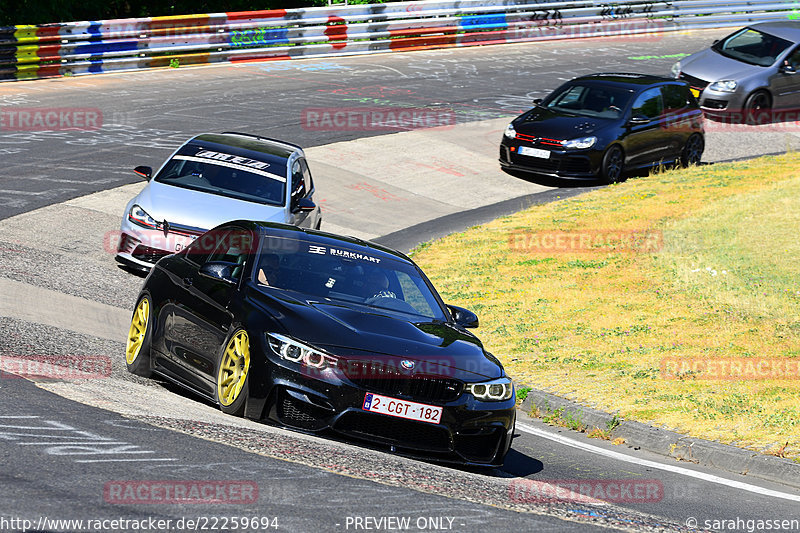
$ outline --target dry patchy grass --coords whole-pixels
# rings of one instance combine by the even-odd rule
[[[559,202],[536,207],[448,237],[414,251],[415,257],[448,302],[474,309],[481,318],[480,336],[516,380],[633,419],[656,424],[696,436],[789,456],[800,454],[800,390],[798,379],[720,380],[689,372],[674,380],[661,371],[665,360],[673,358],[701,361],[756,357],[800,360],[800,209],[800,155],[790,154],[751,161],[663,172]],[[653,252],[634,253],[621,247],[605,247],[586,253],[520,251],[520,232],[590,232],[598,229],[658,231],[663,233],[663,247]]]

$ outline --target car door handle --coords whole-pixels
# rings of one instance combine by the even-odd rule
[[[193,282],[192,278],[188,277],[182,279],[182,281],[184,286],[190,286],[194,283]]]

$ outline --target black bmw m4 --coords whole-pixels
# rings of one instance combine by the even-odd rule
[[[209,231],[181,252],[159,260],[146,279],[133,314],[126,350],[128,371],[144,376],[159,375],[218,404],[225,413],[268,421],[309,433],[329,433],[368,441],[406,455],[446,462],[500,466],[510,446],[515,424],[515,388],[498,361],[467,328],[477,327],[478,318],[467,309],[445,305],[423,272],[405,255],[366,241],[275,223],[235,221]]]

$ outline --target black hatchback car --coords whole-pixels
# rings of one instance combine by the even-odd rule
[[[467,328],[477,327],[478,318],[467,309],[445,305],[423,272],[406,255],[364,241],[278,223],[235,221],[209,231],[179,253],[162,258],[147,276],[133,315],[126,348],[128,371],[144,376],[159,375],[218,404],[225,413],[276,423],[309,433],[331,432],[376,443],[403,454],[466,464],[500,466],[509,448],[515,425],[515,388],[498,361]]]
[[[542,100],[534,100],[535,107],[513,120],[504,133],[501,143],[499,160],[502,168],[510,173],[525,172],[568,178],[602,179],[606,184],[621,180],[627,171],[674,163],[687,165],[700,163],[704,147],[703,115],[687,83],[669,78],[640,74],[612,73],[583,76],[567,82]]]

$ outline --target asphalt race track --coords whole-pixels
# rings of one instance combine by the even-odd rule
[[[141,164],[157,166],[187,137],[203,131],[240,131],[293,141],[307,148],[326,229],[381,240],[403,249],[455,229],[472,225],[533,203],[577,194],[597,184],[519,180],[501,173],[496,162],[497,145],[507,121],[568,78],[596,71],[666,74],[678,55],[696,51],[726,32],[710,31],[681,35],[502,46],[288,62],[266,62],[0,84],[0,158],[0,327],[4,341],[0,347],[0,453],[2,457],[0,530],[79,531],[81,526],[46,523],[46,519],[172,519],[170,530],[200,529],[177,520],[231,517],[267,518],[254,529],[290,531],[588,531],[610,528],[637,531],[705,530],[705,520],[741,520],[741,526],[720,529],[747,531],[747,519],[799,519],[800,493],[796,488],[667,459],[546,426],[521,414],[516,439],[503,469],[475,471],[410,460],[367,447],[321,439],[223,415],[216,408],[167,385],[127,374],[123,358],[128,319],[142,280],[117,268],[112,255],[123,206],[143,185],[129,169]],[[139,480],[173,483],[234,481],[257,491],[257,497],[248,501],[165,505],[163,501],[123,502],[110,489]],[[725,130],[711,125],[704,162],[738,159],[799,148],[800,136],[789,128]],[[366,107],[380,110],[419,109],[450,121],[439,128],[401,131],[397,128],[322,128],[312,118],[328,110]],[[531,497],[532,491],[559,480],[571,480],[599,487],[636,482],[653,490],[644,497],[623,497],[610,502]],[[107,371],[93,379],[14,379],[14,366],[27,357],[41,361],[43,375],[54,371],[50,364],[67,356],[108,362]],[[45,109],[74,116],[98,116],[99,122],[79,130],[44,131],[9,124],[8,112]]]

